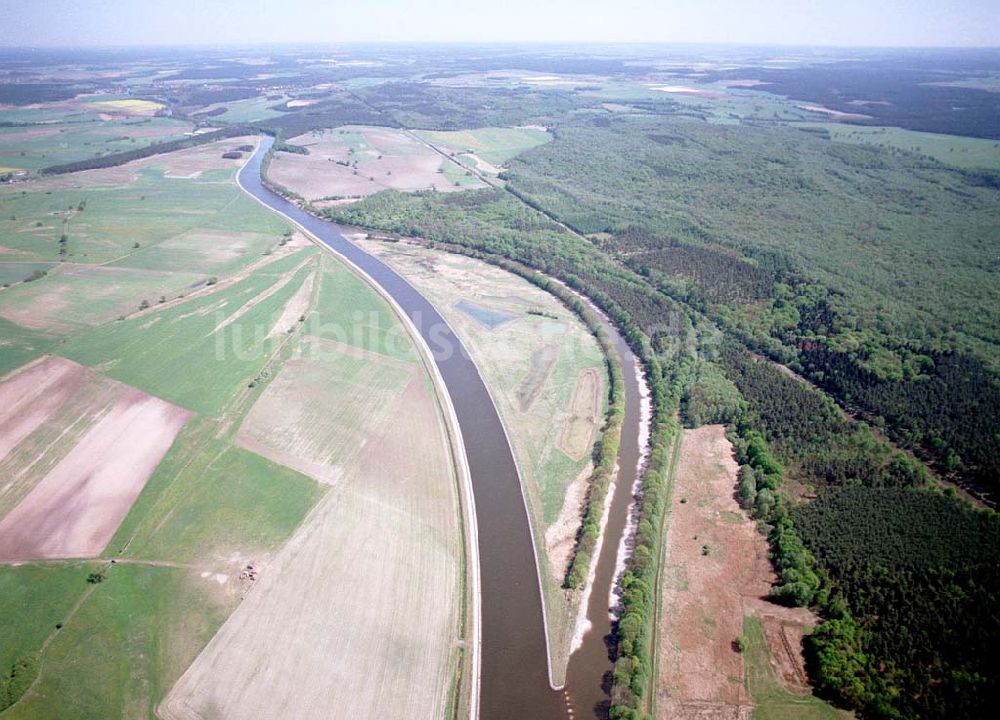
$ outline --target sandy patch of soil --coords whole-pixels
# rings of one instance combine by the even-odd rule
[[[295,326],[308,310],[311,302],[313,283],[315,272],[309,274],[299,289],[287,302],[284,309],[266,338],[276,337],[289,331]]]
[[[745,88],[751,88],[771,84],[771,83],[757,79],[736,79],[732,80],[727,80],[719,83],[726,87]]]
[[[790,690],[804,694],[812,693],[808,679],[803,651],[803,638],[816,623],[815,617],[805,609],[798,617],[772,613],[762,614],[760,618],[770,653],[771,662],[777,676],[785,687]]]
[[[96,556],[104,549],[157,465],[190,415],[188,411],[119,383],[113,383],[118,389],[117,398],[89,428],[72,448],[0,522],[0,559],[21,560]],[[37,404],[44,410],[53,403],[44,396],[52,392],[58,402],[74,382],[82,382],[91,371],[64,360],[53,358],[28,369],[28,379],[42,372],[53,378]],[[16,376],[12,379],[14,392],[27,381]]]
[[[441,422],[423,376],[418,374],[392,404],[383,422],[365,439],[361,453],[348,463],[343,481],[330,490],[265,570],[254,588],[171,690],[157,711],[166,720],[225,718],[255,720],[349,718],[398,718],[435,720],[445,716],[457,645],[460,531],[454,475]]]
[[[545,531],[545,542],[549,573],[553,582],[561,584],[566,576],[576,543],[576,536],[580,526],[584,502],[588,486],[587,481],[593,469],[592,464],[588,464],[578,476],[566,489],[564,503],[557,518]]]
[[[570,415],[567,419],[558,446],[573,459],[579,460],[589,451],[594,434],[600,421],[599,414],[601,405],[600,392],[602,383],[596,370],[588,369],[579,374],[573,396]]]
[[[809,105],[797,105],[796,108],[825,115],[829,118],[837,121],[858,120],[871,119],[873,116],[857,113],[846,113],[810,103]]]
[[[466,153],[462,153],[462,155],[469,158],[474,161],[476,169],[481,172],[488,173],[494,175],[499,175],[504,169],[483,159],[476,154],[471,152]]]
[[[721,99],[731,97],[728,93],[717,91],[706,90],[681,86],[652,86],[650,89],[672,94],[676,94],[709,99]]]

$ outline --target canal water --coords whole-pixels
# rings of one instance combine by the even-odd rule
[[[593,627],[570,660],[566,691],[555,691],[550,687],[542,604],[530,528],[515,462],[499,417],[487,389],[467,351],[431,303],[386,264],[346,239],[338,226],[314,216],[270,190],[261,182],[261,162],[274,140],[264,135],[256,152],[239,173],[241,187],[273,210],[297,223],[330,248],[360,268],[390,295],[408,316],[429,347],[452,402],[462,434],[471,477],[478,529],[481,591],[481,671],[480,720],[539,720],[606,717],[610,676],[608,596],[612,584],[619,541],[624,530],[638,456],[639,394],[631,350],[610,323],[607,328],[621,359],[625,377],[626,411],[619,461],[620,469],[602,550],[598,558],[587,614]]]

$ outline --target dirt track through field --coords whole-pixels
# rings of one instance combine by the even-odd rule
[[[588,369],[580,373],[574,391],[571,407],[571,415],[566,421],[559,443],[561,449],[575,460],[581,459],[591,447],[591,442],[600,420],[601,397],[600,399],[601,380],[596,370]]]

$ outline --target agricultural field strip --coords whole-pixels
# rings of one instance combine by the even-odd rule
[[[304,235],[323,250],[334,254],[383,298],[387,302],[414,342],[426,372],[430,375],[435,387],[435,395],[445,415],[452,455],[460,480],[460,494],[465,505],[463,525],[467,534],[465,551],[469,598],[472,606],[471,668],[471,682],[469,706],[469,719],[474,720],[478,719],[481,657],[481,603],[479,545],[477,531],[475,501],[464,441],[455,410],[443,378],[433,358],[432,352],[409,317],[390,294],[360,268],[348,259],[337,253],[299,223],[273,209],[244,188],[237,173],[236,181],[239,186],[264,207],[296,226]],[[250,162],[252,155],[243,166]]]

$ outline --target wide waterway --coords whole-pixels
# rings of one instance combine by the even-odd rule
[[[274,138],[264,136],[257,150],[238,176],[242,187],[267,206],[306,229],[322,243],[357,266],[394,299],[426,342],[444,381],[461,430],[475,500],[480,566],[481,618],[480,719],[485,720],[588,718],[608,699],[601,681],[611,669],[604,638],[610,628],[607,606],[614,570],[614,557],[624,525],[638,453],[638,388],[632,370],[633,355],[613,327],[607,327],[622,359],[626,382],[626,415],[619,459],[621,470],[587,615],[594,627],[570,662],[566,692],[556,692],[550,688],[542,601],[530,528],[514,458],[500,419],[486,387],[467,351],[431,303],[390,267],[346,239],[338,225],[316,217],[267,188],[261,181],[261,163]]]

